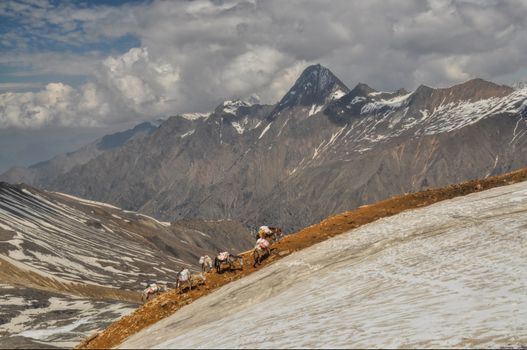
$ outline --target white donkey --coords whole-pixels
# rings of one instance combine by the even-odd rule
[[[178,273],[176,284],[176,289],[180,292],[182,292],[183,288],[183,284],[187,284],[189,288],[190,292],[192,290],[193,282],[193,281],[197,281],[199,285],[200,284],[204,284],[206,282],[206,278],[204,274],[202,273],[197,273],[195,274],[191,273],[189,269],[186,268],[184,269]]]
[[[202,269],[202,273],[205,272],[209,273],[213,266],[213,262],[211,258],[207,255],[203,255],[205,256],[201,256],[199,260],[199,264],[200,264]]]

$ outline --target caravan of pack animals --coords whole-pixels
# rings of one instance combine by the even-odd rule
[[[243,270],[244,262],[242,256],[229,253],[228,251],[218,252],[213,261],[209,255],[200,256],[199,263],[201,267],[201,272],[197,273],[193,273],[187,268],[180,270],[177,275],[175,286],[176,290],[181,293],[185,290],[192,291],[193,284],[198,285],[206,284],[206,274],[213,272],[220,274],[227,270],[231,270],[238,269]],[[253,263],[253,267],[260,265],[265,258],[271,256],[274,250],[271,248],[271,244],[280,240],[283,236],[283,230],[279,227],[261,226],[256,235],[256,244],[252,251]],[[160,285],[155,281],[148,281],[147,286],[142,293],[142,301],[146,302],[161,293],[167,290],[166,286]]]

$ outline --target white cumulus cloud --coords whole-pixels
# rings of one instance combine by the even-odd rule
[[[177,85],[179,78],[178,69],[161,60],[150,60],[147,48],[134,48],[120,56],[106,58],[99,66],[94,73],[92,81],[76,87],[61,83],[48,83],[43,90],[36,92],[11,92],[0,94],[0,127],[23,127],[36,128],[48,125],[77,126],[99,126],[136,118],[140,120],[146,116],[164,115],[174,110],[178,98]]]
[[[116,6],[91,6],[43,1],[36,5],[18,0],[0,3],[0,15],[21,24],[3,33],[0,43],[7,50],[0,53],[0,65],[21,67],[12,76],[55,75],[59,78],[38,92],[20,92],[20,87],[0,94],[0,127],[40,127],[46,125],[106,125],[155,118],[180,113],[209,111],[225,99],[248,98],[255,93],[264,103],[276,103],[307,65],[317,63],[327,66],[350,87],[363,81],[376,89],[389,90],[400,88],[413,89],[418,85],[445,86],[475,77],[505,82],[512,77],[524,78],[527,70],[527,3],[519,1],[428,0],[403,1],[379,0],[352,2],[345,0],[320,1],[300,0],[279,1],[241,0],[176,2],[155,0]],[[33,42],[43,40],[53,44],[76,48],[113,41],[124,36],[132,36],[137,42],[119,53],[97,49],[84,52],[31,50]],[[84,76],[83,81],[66,83],[60,76]]]

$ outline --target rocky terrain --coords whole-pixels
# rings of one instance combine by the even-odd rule
[[[47,184],[47,188],[105,202],[167,220],[174,221],[182,218],[233,219],[252,227],[265,223],[286,227],[289,232],[316,222],[329,215],[399,194],[504,173],[524,166],[527,162],[527,89],[510,87],[476,79],[451,87],[443,88],[419,87],[414,91],[382,92],[361,83],[350,89],[325,67],[316,65],[308,67],[281,100],[274,105],[253,104],[246,101],[225,101],[211,113],[174,116],[165,121],[151,134],[128,142],[118,148],[106,151],[85,163],[55,177]]]
[[[328,342],[323,344],[302,332],[313,346],[325,347],[329,344],[350,347],[356,337],[349,338],[349,333],[359,335],[367,348],[377,343],[379,347],[408,347],[410,343],[401,343],[401,339],[428,338],[413,347],[447,344],[454,347],[467,346],[517,347],[525,343],[525,317],[516,306],[527,301],[519,295],[523,286],[514,287],[525,278],[526,269],[521,259],[524,239],[522,229],[527,168],[507,174],[395,197],[334,216],[286,237],[272,246],[277,252],[263,262],[264,268],[253,268],[247,253],[245,268],[220,274],[209,273],[205,285],[183,293],[169,291],[111,325],[105,331],[92,335],[80,344],[81,348],[113,348],[135,333],[143,335],[130,338],[124,347],[160,347],[199,346],[194,341],[204,344],[211,339],[207,334],[217,334],[209,326],[218,327],[224,331],[215,341],[230,338],[228,346],[256,346],[263,339],[245,336],[254,333],[259,324],[266,324],[266,329],[280,333],[265,338],[269,347],[297,347],[305,340],[283,337],[284,329],[292,330],[292,334],[307,327],[295,327],[294,322],[319,322],[319,315],[327,315],[322,323],[340,323],[320,337]],[[405,338],[398,337],[400,319],[387,317],[382,307],[368,325],[375,325],[393,333],[394,337],[380,337],[381,331],[369,337],[368,327],[345,328],[354,321],[341,323],[339,313],[346,315],[349,308],[367,317],[357,316],[357,324],[369,321],[368,313],[360,310],[360,304],[328,311],[325,300],[332,300],[333,283],[345,293],[355,292],[354,298],[384,297],[382,306],[393,307],[394,315],[409,323]],[[459,333],[450,339],[430,336],[430,332],[416,333],[422,320],[430,320],[424,324],[437,326],[449,319],[453,322],[467,322],[460,342]],[[415,295],[415,315],[400,315],[397,300],[388,296],[393,288],[401,292],[400,296]],[[437,303],[460,303],[465,295],[475,302],[466,305],[465,313],[456,320],[456,310],[445,309],[431,315],[426,312]],[[258,318],[263,314],[290,310],[296,310],[289,319],[277,316]],[[489,301],[486,305],[478,304],[486,294],[490,287],[501,302]],[[186,335],[193,330],[177,333],[190,324],[203,330],[190,340]],[[334,268],[351,269],[336,272],[339,278],[326,285],[315,282],[335,274]],[[265,303],[287,299],[287,304],[279,308]],[[290,291],[296,295],[310,294],[306,298],[289,297],[280,299]],[[179,310],[174,316],[141,332],[145,328]],[[362,279],[354,280],[355,272],[366,271]],[[272,324],[292,323],[277,330]],[[366,291],[388,285],[389,289],[378,288],[372,295]],[[306,313],[311,306],[323,312]],[[457,271],[454,275],[439,273],[447,270]],[[499,320],[496,331],[488,328]],[[180,318],[191,309],[193,316]],[[257,317],[245,323],[236,320]],[[177,330],[170,329],[177,319]],[[509,259],[503,252],[511,249]],[[509,280],[505,285],[499,275]],[[499,186],[506,186],[499,189],[484,191]],[[308,288],[294,289],[299,284]],[[314,302],[308,307],[301,302]],[[304,314],[308,320],[298,320]],[[285,343],[298,340],[296,345]],[[419,281],[417,285],[404,282]],[[230,310],[219,312],[224,306]],[[361,284],[364,289],[352,287]],[[450,333],[456,328],[447,327]],[[339,235],[336,240],[327,239]],[[429,281],[435,282],[428,288]],[[316,280],[311,284],[303,282]]]
[[[27,186],[16,186],[0,182],[0,298],[2,305],[0,312],[0,333],[4,347],[35,346],[41,343],[52,346],[70,347],[87,335],[134,309],[147,280],[155,280],[169,287],[173,285],[177,272],[184,267],[196,270],[200,254],[216,254],[219,250],[244,251],[252,245],[253,237],[242,224],[231,221],[182,220],[177,222],[161,222],[145,215],[123,210],[104,203],[89,201],[59,193],[43,191]]]
[[[0,302],[2,306],[0,310],[0,349],[29,348],[71,348],[86,335],[105,327],[114,320],[132,311],[137,307],[137,303],[81,297],[39,289],[25,287],[18,285],[2,285],[0,287]]]

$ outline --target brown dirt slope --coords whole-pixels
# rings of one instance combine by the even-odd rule
[[[37,289],[61,294],[72,295],[91,298],[92,299],[113,300],[126,301],[136,303],[140,303],[140,296],[136,292],[94,285],[92,284],[85,284],[66,281],[46,276],[30,270],[18,267],[6,260],[0,257],[0,281],[7,283],[13,286],[18,286]]]
[[[444,200],[491,188],[515,183],[527,180],[527,167],[514,172],[481,180],[474,180],[442,188],[432,189],[414,193],[397,196],[374,204],[368,205],[330,217],[317,224],[308,227],[294,234],[288,236],[272,246],[278,249],[278,253],[265,260],[261,266],[253,268],[249,253],[245,253],[245,265],[243,270],[234,271],[217,274],[212,272],[207,275],[207,283],[183,294],[171,290],[161,295],[139,308],[133,313],[120,319],[101,332],[93,335],[79,344],[77,348],[109,348],[117,346],[125,339],[152,324],[171,315],[182,307],[230,282],[241,278],[293,252],[313,245],[334,236],[384,217],[391,216],[406,210],[426,206]]]

